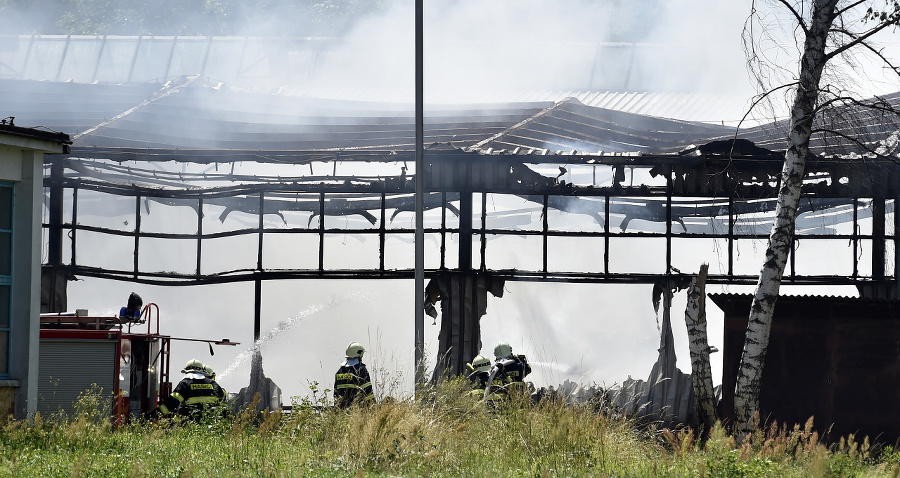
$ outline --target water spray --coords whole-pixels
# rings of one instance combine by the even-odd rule
[[[221,380],[251,359],[255,354],[266,346],[283,333],[304,319],[308,318],[349,301],[358,301],[366,298],[372,294],[361,292],[355,292],[346,294],[337,298],[333,297],[321,304],[311,306],[295,315],[281,321],[263,335],[250,347],[239,354],[229,366],[219,376]]]

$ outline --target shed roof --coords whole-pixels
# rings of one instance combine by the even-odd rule
[[[8,137],[19,138],[29,140],[35,140],[48,143],[52,143],[58,147],[58,151],[54,147],[54,150],[46,150],[47,152],[68,152],[68,146],[73,143],[67,134],[43,129],[14,126],[12,118],[8,118],[0,120],[0,134]],[[45,150],[42,146],[31,149],[38,149]]]
[[[861,305],[884,306],[895,308],[900,312],[900,300],[896,299],[869,297],[834,296],[824,295],[783,295],[778,300],[783,304],[790,303],[792,307],[808,308],[811,313],[816,310],[821,310],[830,306],[846,306]],[[727,313],[738,311],[746,313],[753,298],[753,294],[721,293],[708,294],[708,296],[720,309]]]

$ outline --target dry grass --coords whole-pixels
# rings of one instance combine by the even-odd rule
[[[811,425],[788,428],[775,425],[758,430],[739,446],[720,425],[711,431],[709,440],[702,448],[690,430],[657,430],[600,414],[587,407],[572,406],[550,400],[534,406],[525,401],[515,401],[495,410],[467,396],[464,381],[448,381],[437,388],[421,392],[419,399],[387,400],[373,407],[339,410],[308,402],[298,403],[292,413],[259,414],[249,410],[227,420],[212,418],[202,425],[169,423],[131,425],[114,431],[98,411],[94,397],[87,395],[79,411],[71,417],[35,417],[33,423],[11,422],[0,433],[0,476],[476,476],[703,476],[707,477],[806,476],[898,476],[900,456],[889,447],[878,449],[850,436],[830,448],[821,442]]]

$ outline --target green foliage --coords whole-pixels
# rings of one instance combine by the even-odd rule
[[[84,393],[71,414],[9,422],[0,433],[0,476],[281,476],[695,476],[714,477],[899,476],[900,456],[891,446],[880,449],[877,460],[866,439],[845,438],[830,448],[821,443],[810,422],[805,427],[759,429],[740,445],[718,424],[702,447],[691,430],[660,430],[640,428],[628,420],[613,418],[587,407],[569,405],[560,400],[548,400],[534,405],[525,397],[514,398],[498,407],[488,407],[470,391],[465,380],[448,380],[420,392],[417,398],[384,401],[376,405],[335,410],[313,382],[313,397],[295,401],[291,413],[257,411],[254,404],[226,419],[219,415],[199,424],[167,419],[158,423],[137,423],[115,429],[109,425],[107,399],[99,388]]]

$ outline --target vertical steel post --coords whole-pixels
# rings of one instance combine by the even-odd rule
[[[62,231],[63,213],[63,185],[64,159],[61,157],[53,157],[51,165],[50,176],[49,205],[48,264],[54,267],[62,265],[62,251],[63,235]]]
[[[26,69],[28,65],[32,50],[35,42],[36,34],[32,34],[27,48],[24,57],[23,62],[21,68],[20,74],[22,77],[26,77]]]
[[[197,230],[196,253],[196,274],[199,278],[201,274],[202,240],[202,233],[203,235],[202,223],[203,213],[202,215],[203,205],[203,198],[201,194],[198,199],[197,222]]]
[[[542,271],[545,278],[548,271],[548,236],[549,224],[548,217],[549,195],[545,194],[543,197],[542,210],[542,250],[543,254],[542,263]]]
[[[73,186],[73,200],[71,226],[71,231],[70,235],[71,239],[71,255],[70,262],[73,267],[77,264],[76,257],[77,223],[78,225],[78,188]]]
[[[141,223],[141,212],[140,210],[141,194],[137,193],[135,197],[135,221],[134,240],[133,277],[137,280],[139,269],[139,250]]]
[[[481,214],[481,222],[480,255],[480,270],[483,271],[486,269],[486,232],[485,234],[486,226],[486,192],[482,192],[481,197],[482,201]]]
[[[735,222],[734,213],[734,198],[729,195],[728,226],[728,236],[727,240],[728,250],[728,272],[729,280],[731,280],[734,274],[733,265],[734,267],[734,240],[735,242],[734,229]]]
[[[202,76],[201,77],[205,75],[205,71],[211,49],[213,38],[212,36],[208,36],[206,46],[204,53],[199,75]]]
[[[610,235],[609,231],[610,217],[610,196],[606,195],[605,198],[604,223],[604,275],[609,275],[610,243]]]
[[[446,208],[447,201],[446,192],[441,192],[441,228],[440,251],[440,269],[445,269],[446,239],[447,228],[446,224],[447,206]]]
[[[254,342],[259,340],[261,333],[261,277],[263,270],[263,241],[264,223],[263,219],[264,215],[264,193],[260,192],[259,196],[258,225],[258,252],[256,278],[254,282]]]
[[[423,203],[424,191],[424,100],[423,47],[423,0],[415,0],[415,133],[416,147],[415,202],[416,217],[415,246],[415,323],[414,330],[415,352],[415,378],[417,386],[424,385],[424,295],[425,291],[424,280],[424,207]]]
[[[92,83],[97,80],[97,76],[105,47],[107,40],[107,35],[103,35],[97,57],[91,80]]]
[[[71,35],[67,35],[63,50],[60,59],[55,79],[54,81],[59,81],[63,69],[70,43],[71,39]]]
[[[127,78],[127,82],[131,82],[133,77],[134,70],[139,54],[143,35],[139,35],[136,43],[134,52],[131,63],[129,69],[128,77]]]
[[[324,251],[325,223],[324,225],[325,217],[325,193],[321,192],[319,195],[319,215],[320,215],[318,231],[319,239],[318,264],[318,269],[320,272],[324,270]]]
[[[872,247],[872,276],[874,281],[884,282],[885,278],[885,199],[882,197],[873,197],[873,216]],[[883,284],[878,284],[880,290]]]
[[[672,206],[673,184],[673,170],[670,165],[667,169],[666,202],[666,274],[670,273],[672,269]]]
[[[168,76],[170,71],[176,48],[178,43],[178,37],[177,35],[173,37],[173,41],[166,67],[163,78],[163,82],[167,81]]]
[[[852,278],[856,279],[859,273],[858,268],[859,263],[858,256],[859,241],[858,226],[858,211],[859,205],[858,198],[853,198],[852,233],[852,243],[853,267]]]
[[[473,229],[472,225],[473,207],[473,193],[469,191],[460,192],[459,241],[459,251],[458,266],[459,270],[464,272],[471,270],[472,264],[472,235]]]
[[[385,254],[386,232],[386,195],[382,191],[380,201],[380,216],[379,239],[379,270],[382,274],[385,270]]]

